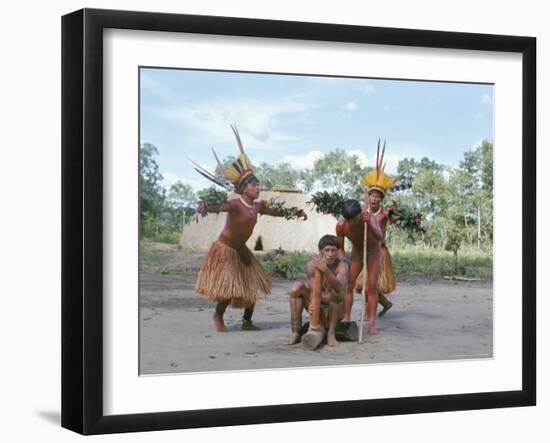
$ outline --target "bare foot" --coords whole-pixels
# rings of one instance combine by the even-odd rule
[[[393,305],[394,304],[388,301],[388,304],[385,305],[378,315],[379,318],[383,316],[392,308]]]
[[[212,318],[215,329],[219,332],[226,332],[227,330],[224,323],[223,318],[223,316],[215,312]]]
[[[287,340],[287,345],[293,345],[299,342],[300,340],[300,334],[298,333],[294,333],[290,335],[288,341]]]
[[[368,333],[371,335],[375,335],[377,334],[377,330],[375,325],[368,324]]]
[[[336,334],[327,334],[327,338],[326,336],[328,346],[330,347],[334,347],[338,346],[339,342],[336,340],[335,335]]]
[[[340,321],[344,323],[352,321],[351,320],[351,316],[349,315],[345,316],[344,315]]]

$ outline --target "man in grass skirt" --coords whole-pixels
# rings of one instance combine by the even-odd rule
[[[203,263],[194,290],[206,298],[217,302],[213,318],[214,327],[220,332],[226,331],[223,316],[229,303],[235,308],[245,308],[241,330],[259,330],[252,322],[252,316],[257,298],[268,295],[271,291],[271,283],[270,279],[246,244],[252,233],[257,221],[258,215],[289,216],[280,208],[273,208],[265,201],[257,201],[260,191],[260,184],[253,172],[250,161],[244,151],[237,129],[232,126],[240,151],[240,156],[226,169],[214,153],[219,168],[224,178],[230,181],[239,197],[216,204],[200,202],[197,209],[200,214],[226,212],[227,216],[224,228],[218,238],[212,245]],[[218,184],[224,186],[224,180],[201,168],[198,172]],[[298,210],[293,216],[308,219],[303,210]]]
[[[357,200],[348,200],[344,205],[342,213],[343,219],[339,221],[336,227],[338,242],[339,256],[345,256],[344,239],[348,238],[352,244],[350,271],[347,290],[344,299],[344,309],[342,323],[350,322],[354,287],[360,291],[362,290],[362,282],[363,256],[365,240],[364,235],[364,223],[367,223],[367,310],[366,314],[369,334],[377,334],[375,323],[377,306],[379,301],[383,308],[379,315],[384,315],[393,305],[384,295],[392,292],[395,288],[395,278],[391,258],[385,242],[387,222],[396,223],[395,209],[391,208],[387,210],[382,206],[382,202],[388,190],[395,185],[399,178],[393,179],[384,173],[383,159],[385,149],[385,145],[381,156],[378,148],[376,167],[365,176],[362,181],[367,190],[367,200],[363,209]]]

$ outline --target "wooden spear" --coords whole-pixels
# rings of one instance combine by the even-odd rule
[[[368,222],[364,221],[364,230],[363,253],[363,268],[362,291],[362,298],[360,320],[359,334],[358,343],[362,343],[363,332],[364,316],[364,312],[366,304],[367,289],[367,234],[368,228],[367,223]],[[365,210],[368,211],[368,194],[365,189]]]

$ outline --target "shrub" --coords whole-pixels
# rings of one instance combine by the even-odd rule
[[[294,252],[286,252],[279,249],[259,257],[259,261],[267,272],[272,275],[288,279],[304,278],[306,275],[306,267],[311,257],[308,253],[296,251]]]

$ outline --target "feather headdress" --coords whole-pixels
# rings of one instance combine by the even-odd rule
[[[371,171],[363,177],[361,183],[367,187],[367,192],[370,192],[374,190],[380,191],[384,197],[389,189],[396,185],[398,181],[402,178],[403,174],[402,174],[395,178],[390,177],[389,175],[385,174],[384,170],[385,166],[384,159],[386,144],[385,140],[381,155],[380,152],[380,138],[378,143],[375,169]]]
[[[213,154],[219,169],[223,177],[219,177],[202,167],[192,160],[192,163],[196,166],[194,169],[203,176],[216,184],[229,190],[232,184],[237,192],[240,192],[246,184],[255,179],[257,182],[257,179],[254,175],[251,162],[245,153],[239,133],[236,126],[230,125],[235,136],[239,149],[240,154],[237,159],[232,162],[228,167],[225,167],[218,157],[215,151],[212,149]]]

